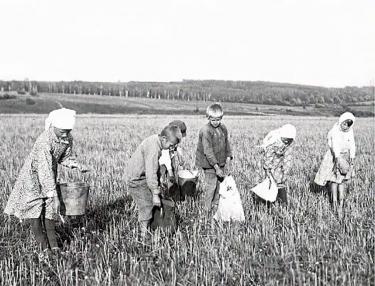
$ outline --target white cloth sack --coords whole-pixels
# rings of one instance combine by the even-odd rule
[[[278,192],[278,188],[276,182],[271,178],[267,177],[267,178],[250,190],[252,191],[261,198],[267,201],[273,202],[276,201],[277,196]],[[271,187],[270,184],[270,180],[271,182]]]
[[[171,160],[170,156],[169,151],[168,149],[164,149],[161,151],[161,155],[159,159],[159,165],[165,165],[168,171],[172,169]]]
[[[219,196],[220,194],[218,209],[215,215],[214,214],[214,219],[221,221],[231,221],[229,220],[238,221],[244,221],[245,219],[243,208],[239,192],[235,183],[233,176],[226,176],[223,181],[220,185],[219,192]]]

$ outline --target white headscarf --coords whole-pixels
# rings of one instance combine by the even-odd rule
[[[341,153],[349,150],[350,154],[350,158],[355,158],[356,148],[354,138],[353,127],[355,120],[355,118],[353,114],[349,112],[344,112],[339,118],[338,122],[336,122],[328,134],[328,144],[332,149],[336,157]],[[345,120],[350,120],[354,123],[349,127],[349,130],[345,132],[341,129],[341,125]]]
[[[76,111],[70,109],[62,108],[60,109],[54,110],[50,112],[48,116],[45,120],[45,130],[47,130],[52,126],[61,129],[73,129],[75,125],[75,123]]]
[[[263,145],[262,143],[261,147],[265,148],[273,144],[278,141],[282,138],[289,138],[294,140],[296,136],[296,129],[293,125],[289,124],[286,124],[275,130],[270,131],[263,140]]]

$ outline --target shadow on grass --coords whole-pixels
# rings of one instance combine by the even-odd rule
[[[56,228],[61,244],[66,244],[70,245],[73,240],[86,236],[91,236],[93,232],[98,233],[102,233],[107,231],[109,226],[117,225],[121,224],[125,220],[129,223],[129,227],[135,227],[137,223],[137,208],[133,200],[130,195],[125,195],[107,203],[98,204],[91,208],[87,209],[86,215],[82,216],[66,216],[64,224],[59,224]],[[201,193],[192,191],[196,186],[189,186],[184,189],[184,195],[182,201],[180,196],[176,199],[174,210],[169,210],[165,209],[165,216],[164,220],[160,218],[160,213],[159,215],[157,224],[163,225],[163,220],[165,224],[171,223],[168,220],[175,224],[171,233],[173,233],[182,225],[186,218],[185,218],[178,212],[179,204],[183,202],[196,201]],[[155,209],[153,213],[157,213],[158,209]],[[154,223],[153,227],[154,231],[156,227]],[[172,215],[176,218],[171,219]]]
[[[56,229],[61,242],[69,245],[78,236],[82,236],[93,233],[91,232],[101,233],[107,230],[109,225],[116,224],[125,219],[134,220],[134,210],[135,210],[132,198],[126,195],[106,204],[101,204],[87,210],[86,214],[82,216],[65,216],[65,224],[59,224]]]

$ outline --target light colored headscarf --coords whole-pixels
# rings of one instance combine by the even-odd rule
[[[47,130],[52,126],[61,129],[73,129],[75,125],[76,111],[70,109],[62,108],[60,109],[54,110],[50,112],[48,116],[45,120],[45,130]]]
[[[293,125],[289,124],[286,124],[275,130],[270,131],[263,140],[262,146],[260,147],[265,148],[284,138],[290,138],[294,140],[296,136],[296,129]]]
[[[354,159],[356,150],[354,138],[353,127],[355,120],[355,118],[353,114],[349,112],[344,112],[339,118],[338,122],[336,122],[328,134],[328,144],[333,151],[336,157],[341,153],[349,150],[350,154],[350,158]],[[350,120],[354,123],[349,127],[349,130],[345,132],[341,129],[341,125],[345,120]]]

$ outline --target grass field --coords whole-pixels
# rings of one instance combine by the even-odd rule
[[[230,132],[235,157],[233,174],[237,182],[244,206],[246,222],[237,224],[213,224],[201,210],[201,200],[183,202],[178,206],[181,219],[180,228],[174,236],[160,231],[155,232],[153,238],[145,244],[141,243],[137,222],[137,214],[127,193],[126,182],[126,162],[142,139],[158,131],[172,119],[184,119],[188,127],[188,135],[183,145],[189,166],[193,166],[198,130],[205,121],[204,116],[159,116],[155,115],[101,116],[78,116],[77,127],[73,132],[75,140],[75,151],[80,161],[89,165],[94,170],[83,178],[91,185],[91,195],[88,208],[87,221],[79,227],[59,224],[58,232],[62,240],[68,239],[64,245],[65,254],[46,261],[39,261],[36,252],[37,247],[28,225],[19,223],[16,219],[0,215],[0,285],[375,285],[374,256],[375,239],[374,166],[374,119],[358,119],[355,126],[357,149],[356,167],[357,177],[349,184],[349,193],[344,214],[340,218],[331,212],[325,193],[310,187],[311,181],[326,150],[326,135],[336,118],[310,117],[250,117],[223,117]],[[290,208],[286,209],[277,205],[269,209],[262,205],[256,205],[249,189],[257,183],[254,175],[259,154],[255,146],[268,131],[288,122],[297,126],[297,137],[294,149],[294,162],[289,183]],[[13,184],[25,158],[44,125],[43,116],[35,115],[0,115],[0,139],[2,149],[0,155],[0,211],[2,212]],[[72,171],[62,170],[61,180],[77,180],[79,176]]]

